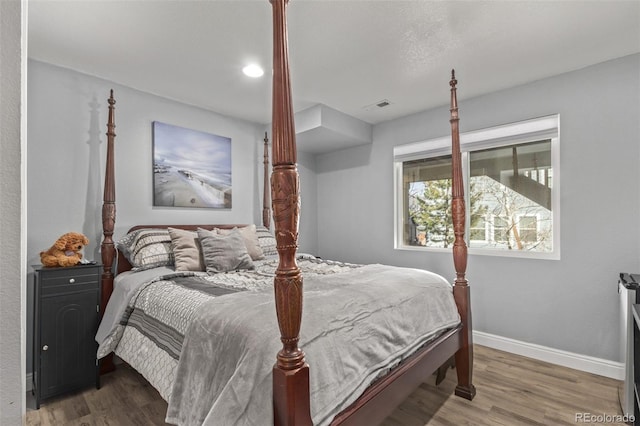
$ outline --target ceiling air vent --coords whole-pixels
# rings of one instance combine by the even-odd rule
[[[386,107],[392,104],[388,99],[384,99],[364,107],[362,108],[368,111]]]

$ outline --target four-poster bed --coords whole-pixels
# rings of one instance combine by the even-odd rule
[[[270,0],[273,8],[274,53],[273,72],[272,172],[270,189],[277,257],[272,260],[256,260],[257,271],[268,271],[273,288],[248,294],[208,295],[206,301],[197,300],[203,306],[225,309],[230,300],[257,298],[255,305],[238,305],[251,312],[254,306],[262,306],[267,292],[275,303],[281,347],[277,354],[266,355],[269,363],[276,357],[271,376],[273,424],[290,426],[311,425],[313,406],[317,400],[332,399],[315,391],[317,371],[313,370],[320,361],[318,355],[306,361],[305,347],[313,348],[313,342],[306,342],[307,346],[299,347],[303,314],[303,294],[312,300],[327,300],[319,289],[334,289],[326,278],[336,281],[358,280],[367,266],[328,262],[331,273],[320,272],[320,260],[297,257],[299,206],[299,185],[296,164],[296,149],[289,75],[286,18],[287,0]],[[449,294],[435,306],[426,306],[430,297],[419,302],[423,290],[410,297],[428,317],[434,311],[443,310],[443,316],[433,320],[440,325],[432,329],[416,331],[416,336],[406,337],[414,342],[389,364],[374,372],[355,370],[360,374],[372,374],[371,380],[361,385],[358,394],[323,413],[323,424],[340,425],[378,424],[424,380],[455,354],[458,380],[455,394],[471,400],[476,394],[472,381],[473,358],[469,288],[465,277],[467,252],[464,237],[465,213],[460,159],[455,75],[451,75],[451,115],[453,170],[453,215],[455,238],[453,253],[456,277],[452,291],[441,286],[442,277],[433,278],[424,271],[420,272],[388,267],[370,268],[382,279],[366,278],[369,292],[375,292],[373,284],[383,287],[389,283],[378,283],[397,273],[409,282],[432,279],[428,286],[439,287],[440,293]],[[187,382],[183,377],[206,374],[192,371],[182,358],[193,358],[193,364],[204,360],[201,347],[212,349],[212,343],[197,341],[198,349],[191,349],[197,327],[206,329],[200,333],[217,334],[206,327],[214,320],[196,318],[198,308],[192,308],[186,316],[193,319],[175,339],[181,343],[167,350],[173,357],[162,354],[175,376],[167,384],[165,377],[146,376],[156,387],[157,382],[165,399],[177,400],[176,406],[186,405],[190,412],[196,383],[201,394],[209,383]],[[103,212],[104,239],[102,245],[103,276],[102,281],[102,313],[114,291],[113,263],[116,258],[116,247],[112,238],[115,224],[115,178],[113,157],[115,130],[113,90],[109,99],[108,143]],[[150,229],[195,232],[202,239],[212,237],[204,231],[233,232],[244,225],[140,225],[131,229],[127,235],[138,236]],[[117,345],[117,339],[129,339],[130,349],[119,349],[133,366],[145,364],[147,347],[136,342],[135,337],[125,337],[128,330],[117,314],[114,323],[120,321],[119,331],[109,336],[110,344]],[[135,309],[146,310],[156,309],[143,304],[139,288],[165,285],[165,277],[129,291],[137,300],[127,308],[127,315],[136,316]],[[131,259],[122,250],[117,253],[117,273],[127,279],[137,273],[126,272],[132,269]],[[182,412],[174,412],[170,402],[168,419],[181,423],[213,422],[211,414],[197,419],[182,417]],[[314,312],[325,310],[308,303],[305,307],[304,331],[314,330]],[[265,166],[263,230],[270,227],[271,217],[268,207],[269,193],[267,189],[268,172]],[[233,284],[219,283],[216,292],[231,293],[238,291]],[[349,360],[351,348],[347,347],[329,362]],[[411,328],[411,322],[421,322],[421,318],[408,317],[410,322],[401,323],[400,329]],[[268,141],[265,133],[264,164],[268,165]],[[140,332],[144,319],[129,333],[133,336]],[[192,294],[194,288],[176,290],[172,286],[170,291]],[[225,392],[223,388],[215,405],[222,405]],[[403,282],[396,282],[395,293],[402,293]],[[352,324],[361,328],[370,318],[366,318]],[[455,321],[447,310],[454,310]],[[274,321],[271,317],[261,319],[265,322]],[[103,352],[113,349],[105,344]],[[306,280],[303,293],[303,272]],[[330,328],[325,334],[335,334]],[[139,274],[150,274],[148,269]],[[243,375],[244,370],[233,373]]]

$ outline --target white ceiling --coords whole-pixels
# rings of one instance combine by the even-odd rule
[[[640,51],[640,1],[433,1],[291,0],[288,7],[289,50],[294,109],[298,111],[320,103],[372,124],[446,104],[451,67],[456,69],[460,100],[499,90]],[[97,0],[68,1],[56,0],[28,0],[28,57],[73,69],[123,85],[254,122],[271,122],[271,71],[258,79],[248,79],[240,71],[250,60],[270,69],[272,52],[271,6],[268,0],[198,1],[139,0],[135,1]],[[392,104],[384,108],[365,108],[386,98]]]

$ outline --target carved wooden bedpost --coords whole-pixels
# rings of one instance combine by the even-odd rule
[[[102,275],[102,287],[101,308],[103,312],[109,297],[113,289],[113,280],[114,278],[112,268],[115,256],[115,247],[112,237],[114,229],[116,212],[115,205],[114,164],[114,140],[115,136],[114,109],[115,102],[112,89],[108,101],[109,105],[107,129],[107,152],[104,189],[103,198],[102,217],[103,233],[104,237],[101,246],[101,252],[104,271]]]
[[[277,317],[283,346],[277,355],[277,360],[273,370],[274,424],[280,426],[301,426],[312,425],[310,414],[309,379],[309,368],[305,361],[305,354],[298,346],[302,309],[303,280],[295,258],[297,246],[299,211],[299,177],[296,165],[297,160],[293,112],[289,74],[286,17],[287,0],[270,0],[273,11],[273,58],[272,121],[272,155],[273,169],[271,179],[271,192],[273,215],[279,262],[274,281]]]
[[[269,140],[266,132],[265,131],[264,144],[263,167],[264,172],[263,189],[263,209],[262,214],[263,226],[269,229],[271,221],[271,211],[269,205],[269,200],[270,200],[267,181],[269,181]]]
[[[101,313],[104,313],[106,305],[113,290],[113,285],[114,277],[112,268],[115,257],[115,247],[112,237],[114,229],[116,212],[115,199],[114,151],[115,127],[114,106],[116,102],[113,95],[113,90],[111,90],[109,99],[107,131],[107,152],[105,176],[105,182],[103,196],[102,219],[103,233],[104,237],[101,246],[101,254],[103,265],[103,270],[101,282]],[[101,363],[101,372],[103,373],[114,370],[113,359],[113,355],[106,356]]]
[[[454,287],[454,295],[463,326],[461,334],[462,345],[455,356],[458,380],[458,384],[455,390],[455,394],[470,400],[475,396],[476,390],[472,383],[473,356],[471,312],[470,307],[470,289],[465,276],[467,264],[467,247],[464,239],[465,225],[465,216],[464,183],[463,184],[459,132],[459,122],[456,89],[457,82],[453,69],[450,83],[451,89],[451,118],[450,118],[452,138],[452,211],[455,239],[453,249],[454,266],[456,271],[456,277]]]

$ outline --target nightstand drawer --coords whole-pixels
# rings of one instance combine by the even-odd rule
[[[78,286],[80,285],[84,286],[89,285],[98,286],[100,274],[96,273],[97,274],[83,275],[68,275],[55,277],[51,277],[47,275],[42,276],[42,280],[41,284],[44,290],[49,287],[72,285]]]
[[[40,269],[38,272],[40,285],[40,289],[43,295],[54,293],[73,291],[83,291],[87,290],[98,289],[100,285],[100,267],[93,265],[91,266],[84,266],[65,268]]]

